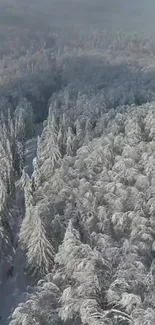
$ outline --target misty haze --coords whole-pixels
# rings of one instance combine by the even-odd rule
[[[0,325],[155,325],[155,0],[0,0]]]

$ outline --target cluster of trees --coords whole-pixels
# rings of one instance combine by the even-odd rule
[[[150,325],[155,322],[154,303],[154,273],[155,241],[154,208],[154,171],[155,159],[154,155],[155,143],[155,102],[144,104],[140,106],[132,105],[120,106],[115,109],[107,109],[98,105],[97,96],[90,100],[87,96],[78,95],[75,101],[66,90],[63,94],[51,100],[48,117],[44,124],[42,135],[38,139],[37,156],[34,161],[34,172],[31,179],[24,172],[23,176],[25,187],[25,217],[22,224],[19,237],[20,244],[26,257],[26,266],[28,274],[35,283],[34,288],[29,288],[21,305],[13,311],[11,325],[28,324],[91,324],[119,324]]]
[[[24,157],[25,142],[28,135],[30,135],[32,131],[32,127],[31,123],[33,114],[31,105],[25,101],[26,102],[22,102],[20,107],[19,105],[12,116],[9,109],[5,117],[1,112],[0,125],[0,253],[0,286],[6,278],[7,273],[9,269],[12,265],[12,259],[14,247],[14,241],[13,232],[14,222],[18,212],[15,209],[16,194],[15,183],[16,179],[21,175],[23,167]]]
[[[47,0],[45,8],[38,1],[38,11],[34,10],[36,5],[33,1],[27,5],[23,1],[12,3],[8,0],[4,3],[0,0],[0,19],[2,14],[11,22],[6,28],[3,18],[0,23],[0,111],[0,282],[0,290],[11,264],[14,248],[14,224],[19,215],[21,206],[24,201],[24,215],[19,234],[19,245],[25,260],[24,269],[31,283],[10,317],[10,325],[128,325],[151,325],[155,323],[155,294],[154,287],[155,265],[155,138],[155,69],[154,63],[155,47],[154,41],[132,33],[126,33],[81,29],[85,22],[71,31],[70,25],[63,27],[66,23],[60,19],[56,22],[50,22],[51,3]],[[34,136],[35,124],[43,121],[43,131],[37,142],[37,153],[33,163],[33,175],[28,175],[23,168],[26,141]],[[82,18],[81,1],[68,1],[68,5],[59,0],[52,1],[53,21],[55,12],[70,14],[71,6],[78,9]],[[23,187],[21,198],[16,188],[19,178]],[[98,0],[95,4],[97,15],[102,7]],[[89,14],[94,11],[93,1],[89,1]],[[50,32],[52,24],[56,27],[51,31],[58,32],[59,36]],[[83,5],[88,9],[88,1],[84,0]],[[10,42],[12,35],[16,35],[15,41]],[[32,11],[27,22],[27,14]],[[3,31],[7,33],[3,41]]]
[[[59,65],[57,62],[54,54],[52,54],[52,49],[50,50],[42,48],[36,51],[27,50],[27,53],[19,57],[14,57],[10,56],[2,58],[0,61],[1,76],[0,81],[0,109],[4,111],[6,110],[6,107],[10,107],[13,112],[23,99],[25,99],[33,105],[34,118],[36,122],[42,121],[47,115],[47,105],[48,101],[51,96],[52,92],[61,89],[61,75]]]

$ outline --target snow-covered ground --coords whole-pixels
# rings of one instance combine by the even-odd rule
[[[5,283],[3,283],[0,294],[0,325],[5,325],[9,324],[9,319],[8,319],[12,312],[21,300],[21,295],[25,292],[28,285],[29,285],[29,281],[26,276],[23,268],[24,264],[24,260],[23,254],[19,247],[14,249],[13,264],[13,275],[9,277]],[[15,219],[14,228],[14,237],[15,247],[18,240],[18,236],[23,216],[23,210],[20,203],[20,193],[21,185],[19,180],[16,184],[16,208],[17,214]],[[33,159],[36,155],[37,137],[27,141],[26,147],[25,160],[25,170],[30,176],[33,171],[33,165],[32,163]]]
[[[26,145],[25,158],[25,164],[24,168],[26,172],[27,172],[29,176],[32,174],[33,170],[33,159],[36,155],[37,143],[37,138],[33,138],[29,140],[28,140]]]

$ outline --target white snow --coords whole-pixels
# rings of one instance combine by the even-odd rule
[[[9,317],[14,309],[15,309],[19,302],[21,302],[21,298],[22,294],[26,291],[27,286],[30,284],[29,281],[24,273],[24,259],[23,254],[19,247],[14,249],[13,264],[13,276],[8,277],[7,281],[3,284],[0,293],[0,325],[5,325],[9,324]],[[14,223],[14,237],[15,247],[18,240],[18,236],[23,215],[23,208],[21,205],[20,193],[21,185],[19,180],[16,184],[16,204],[17,214]],[[25,161],[25,170],[30,176],[33,172],[33,168],[32,161],[36,154],[37,138],[33,138],[27,142],[26,146]]]

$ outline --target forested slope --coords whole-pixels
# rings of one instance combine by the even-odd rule
[[[155,127],[155,41],[153,35],[140,34],[144,21],[134,15],[143,11],[138,0],[128,5],[119,0],[117,5],[121,8],[123,19],[119,23],[118,8],[114,2],[88,1],[46,1],[44,5],[35,1],[24,3],[17,0],[4,2],[0,0],[1,29],[6,35],[5,39],[0,35],[0,139],[0,296],[0,325],[23,325],[101,325],[155,325],[155,294],[154,287],[155,265]],[[127,11],[129,15],[135,10],[130,23],[125,23]],[[11,35],[17,35],[11,43]],[[148,11],[144,5],[146,16]]]
[[[28,273],[35,281],[45,275],[44,281],[39,281],[32,294],[28,294],[26,300],[19,309],[14,311],[12,324],[19,324],[23,318],[29,324],[29,317],[34,317],[33,324],[67,323],[71,321],[76,323],[117,324],[120,320],[122,324],[153,324],[155,320],[154,307],[154,210],[154,132],[155,106],[154,102],[140,106],[121,106],[116,110],[112,109],[107,111],[95,112],[96,120],[95,127],[91,115],[94,109],[89,102],[81,100],[82,105],[87,104],[87,109],[74,122],[70,114],[55,116],[51,109],[41,137],[38,141],[38,150],[32,182],[32,188],[30,192],[30,181],[26,184],[27,199],[26,214],[22,224],[19,237],[21,246],[25,252],[26,256]],[[76,104],[80,105],[79,97]]]

